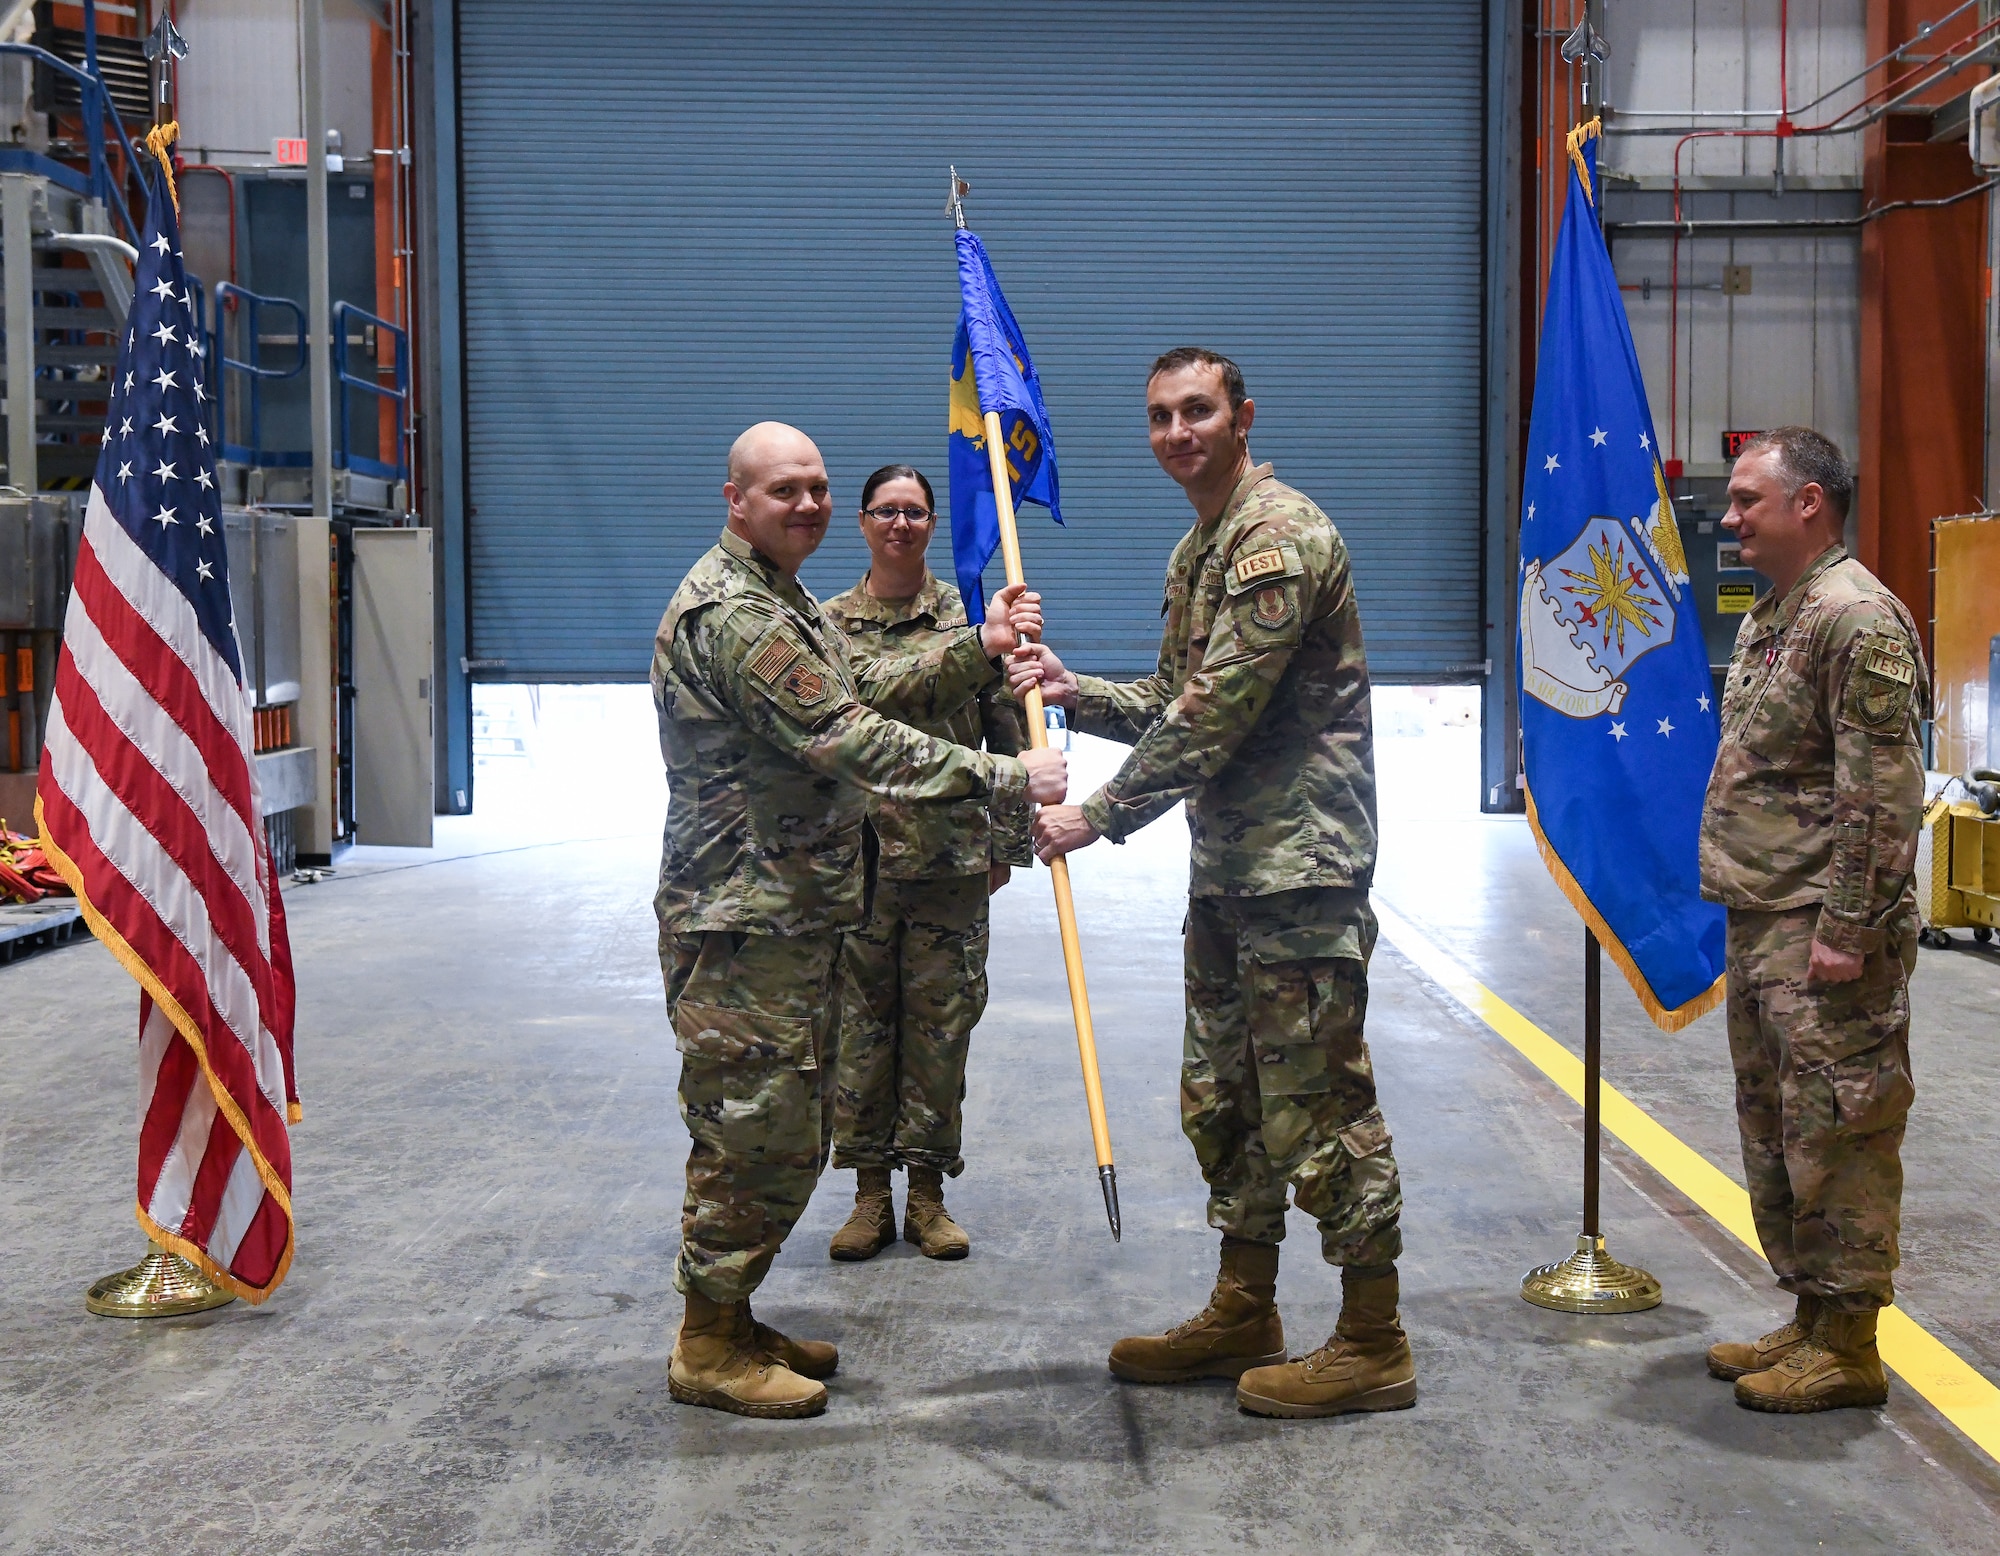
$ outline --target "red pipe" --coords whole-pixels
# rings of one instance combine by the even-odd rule
[[[1797,134],[1813,135],[1838,131],[1841,121],[1865,107],[1874,99],[1892,91],[1902,92],[1933,85],[1948,73],[1946,68],[1961,62],[1962,56],[1955,55],[1948,45],[1945,52],[1919,64],[1907,76],[1893,80],[1886,79],[1882,85],[1870,91],[1849,108],[1822,124],[1797,127]],[[1974,28],[1960,43],[1969,44],[2000,26],[2000,17]],[[1913,79],[1932,67],[1940,67],[1930,81],[1919,84]],[[1918,40],[1913,37],[1901,47],[1907,47]]]

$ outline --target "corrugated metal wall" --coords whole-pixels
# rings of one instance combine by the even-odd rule
[[[643,674],[655,621],[677,581],[721,528],[724,453],[740,428],[766,416],[798,423],[821,443],[844,515],[875,465],[907,459],[944,487],[947,361],[958,304],[945,192],[948,161],[974,185],[968,207],[1036,354],[1054,420],[1068,532],[1026,511],[1028,576],[1048,597],[1052,640],[1079,667],[1124,674],[1153,665],[1163,562],[1192,515],[1146,446],[1142,381],[1152,356],[1176,343],[1206,343],[1239,359],[1260,409],[1252,450],[1329,509],[1353,550],[1376,674],[1431,678],[1479,658],[1483,6],[1476,0],[1190,3],[681,4],[486,0],[460,10],[473,652],[497,679],[609,679]],[[823,598],[859,577],[866,553],[846,516],[803,575]],[[945,530],[933,566],[949,574]]]

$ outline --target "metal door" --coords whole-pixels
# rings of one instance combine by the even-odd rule
[[[1024,515],[1027,575],[1047,596],[1052,639],[1076,667],[1124,675],[1153,668],[1164,562],[1193,515],[1147,449],[1143,391],[1147,365],[1164,348],[1197,342],[1238,358],[1259,407],[1251,449],[1328,510],[1351,547],[1372,668],[1385,679],[1463,678],[1481,657],[1485,26],[1482,0],[1019,0],[1014,5],[623,0],[483,0],[459,6],[472,658],[497,680],[644,678],[655,624],[672,588],[720,530],[725,451],[738,430],[765,416],[803,426],[828,456],[841,512],[804,581],[821,596],[853,584],[865,564],[852,510],[869,469],[907,459],[944,487],[948,354],[959,303],[944,189],[949,161],[971,180],[970,218],[987,243],[1047,385],[1069,529]],[[932,564],[950,576],[948,529]]]
[[[357,529],[354,534],[353,624],[355,832],[360,843],[423,847],[431,846],[433,805],[433,680],[432,533],[429,529]]]

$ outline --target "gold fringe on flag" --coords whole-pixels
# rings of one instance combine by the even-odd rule
[[[1725,992],[1725,978],[1718,978],[1708,989],[1675,1009],[1664,1006],[1626,948],[1599,913],[1545,835],[1531,791],[1524,790],[1529,823],[1539,851],[1555,883],[1583,919],[1602,948],[1622,972],[1651,1020],[1665,1032],[1676,1033],[1721,1005]]]
[[[79,908],[94,937],[119,961],[167,1016],[191,1049],[212,1097],[250,1157],[263,1185],[286,1217],[286,1244],[268,1285],[252,1286],[215,1262],[205,1249],[152,1219],[144,1203],[135,1203],[136,1218],[150,1239],[202,1270],[210,1279],[254,1306],[267,1300],[286,1279],[295,1251],[296,1221],[289,1190],[255,1142],[249,1119],[213,1068],[201,1029],[138,951],[132,947],[90,899],[82,871],[51,838],[39,795],[36,802],[37,827],[45,854],[73,891]],[[296,1111],[287,1109],[291,1122],[299,1121]]]
[[[1594,118],[1569,131],[1566,142],[1567,153],[1574,165],[1580,178],[1586,199],[1594,205],[1594,192],[1590,172],[1582,156],[1582,148],[1586,142],[1601,135],[1601,118]]]
[[[157,158],[164,172],[166,183],[177,217],[179,213],[177,188],[168,148],[176,142],[178,135],[178,121],[153,126],[147,133],[145,139],[145,148]]]

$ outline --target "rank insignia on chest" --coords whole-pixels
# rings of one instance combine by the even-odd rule
[[[1268,628],[1276,628],[1284,625],[1292,616],[1294,607],[1289,592],[1281,585],[1272,584],[1258,589],[1252,599],[1252,616],[1258,625]]]
[[[825,677],[808,664],[798,663],[791,667],[780,684],[800,705],[810,707],[824,699],[827,690]]]

